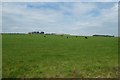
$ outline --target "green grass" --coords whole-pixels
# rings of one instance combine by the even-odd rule
[[[66,36],[46,35],[46,37],[42,37],[45,35],[31,35],[25,34],[27,35],[4,35],[2,36],[3,40],[2,46],[3,70],[3,78],[19,78],[23,77],[40,78],[54,78],[58,77],[63,78],[75,78],[73,77],[80,78],[93,78],[97,77],[106,78],[114,78],[118,77],[118,38],[112,37],[88,37],[88,40],[83,37],[75,37],[71,36],[67,40]]]
[[[2,77],[2,35],[0,33],[0,80]]]

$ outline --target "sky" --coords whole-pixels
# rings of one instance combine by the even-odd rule
[[[3,2],[118,2],[120,0],[0,0]]]
[[[46,33],[68,34],[75,35],[89,35],[100,34],[113,35],[117,36],[118,34],[118,3],[116,2],[3,2],[2,5],[2,32],[20,32],[20,33],[24,32],[26,33],[34,31],[43,31]]]

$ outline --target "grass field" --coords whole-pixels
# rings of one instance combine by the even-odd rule
[[[88,37],[88,40],[83,37],[75,37],[71,36],[67,39],[66,36],[46,35],[46,37],[42,37],[45,35],[27,35],[29,34],[23,35],[15,35],[5,34],[7,35],[2,35],[2,56],[3,60],[2,64],[3,70],[3,78],[17,78],[21,77],[40,78],[54,78],[58,77],[63,78],[93,78],[97,77],[106,78],[116,78],[118,75],[118,39],[114,37]]]

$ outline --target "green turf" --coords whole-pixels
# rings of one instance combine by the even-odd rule
[[[75,37],[71,36],[67,39],[66,36],[46,35],[46,37],[42,37],[45,35],[31,35],[25,34],[27,35],[4,35],[2,36],[3,40],[2,47],[3,69],[3,78],[13,78],[17,77],[17,78],[21,77],[40,78],[54,78],[58,77],[63,78],[93,78],[97,77],[108,78],[114,77],[115,78],[117,77],[118,69],[118,39],[114,37],[88,37],[88,40],[83,37]]]
[[[2,77],[2,35],[0,33],[0,80]]]

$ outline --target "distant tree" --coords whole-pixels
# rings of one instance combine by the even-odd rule
[[[42,34],[44,34],[44,32],[39,33]]]
[[[39,31],[35,32],[38,34],[39,34]]]

